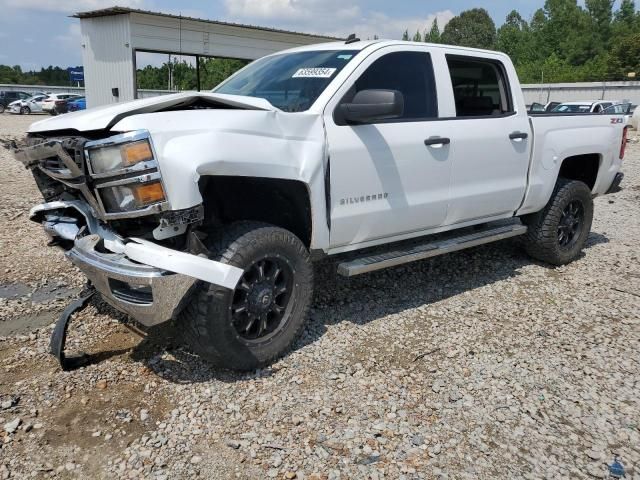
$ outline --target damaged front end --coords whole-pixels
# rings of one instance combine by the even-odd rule
[[[30,213],[31,220],[41,223],[55,244],[65,249],[67,257],[78,267],[107,302],[147,327],[172,319],[184,304],[192,285],[199,280],[234,289],[242,274],[242,269],[207,259],[207,251],[196,228],[202,220],[202,206],[174,212],[165,194],[164,183],[148,131],[138,131],[104,138],[65,137],[59,138],[29,137],[26,146],[15,151],[16,158],[32,171],[46,202],[33,208]]]

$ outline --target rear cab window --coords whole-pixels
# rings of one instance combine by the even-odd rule
[[[447,64],[449,71],[453,88],[456,111],[456,117],[502,117],[515,113],[508,81],[504,67],[501,62],[495,60],[454,55],[446,55]]]

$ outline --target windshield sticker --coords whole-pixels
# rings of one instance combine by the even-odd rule
[[[342,54],[337,56],[338,59],[349,60],[354,56],[351,54]]]
[[[330,78],[334,74],[337,69],[335,68],[300,68],[291,78]]]

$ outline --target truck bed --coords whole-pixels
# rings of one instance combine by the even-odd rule
[[[530,114],[529,119],[532,132],[530,169],[528,175],[527,190],[523,204],[518,213],[523,214],[535,212],[542,208],[550,196],[555,184],[561,165],[567,158],[574,157],[586,165],[596,159],[600,168],[596,181],[590,186],[594,195],[600,195],[606,193],[621,165],[620,152],[624,126],[624,114],[545,114]]]

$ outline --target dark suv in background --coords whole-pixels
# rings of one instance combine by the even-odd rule
[[[14,101],[28,98],[32,96],[32,94],[22,91],[0,91],[0,113],[3,113],[5,109],[8,105]]]

